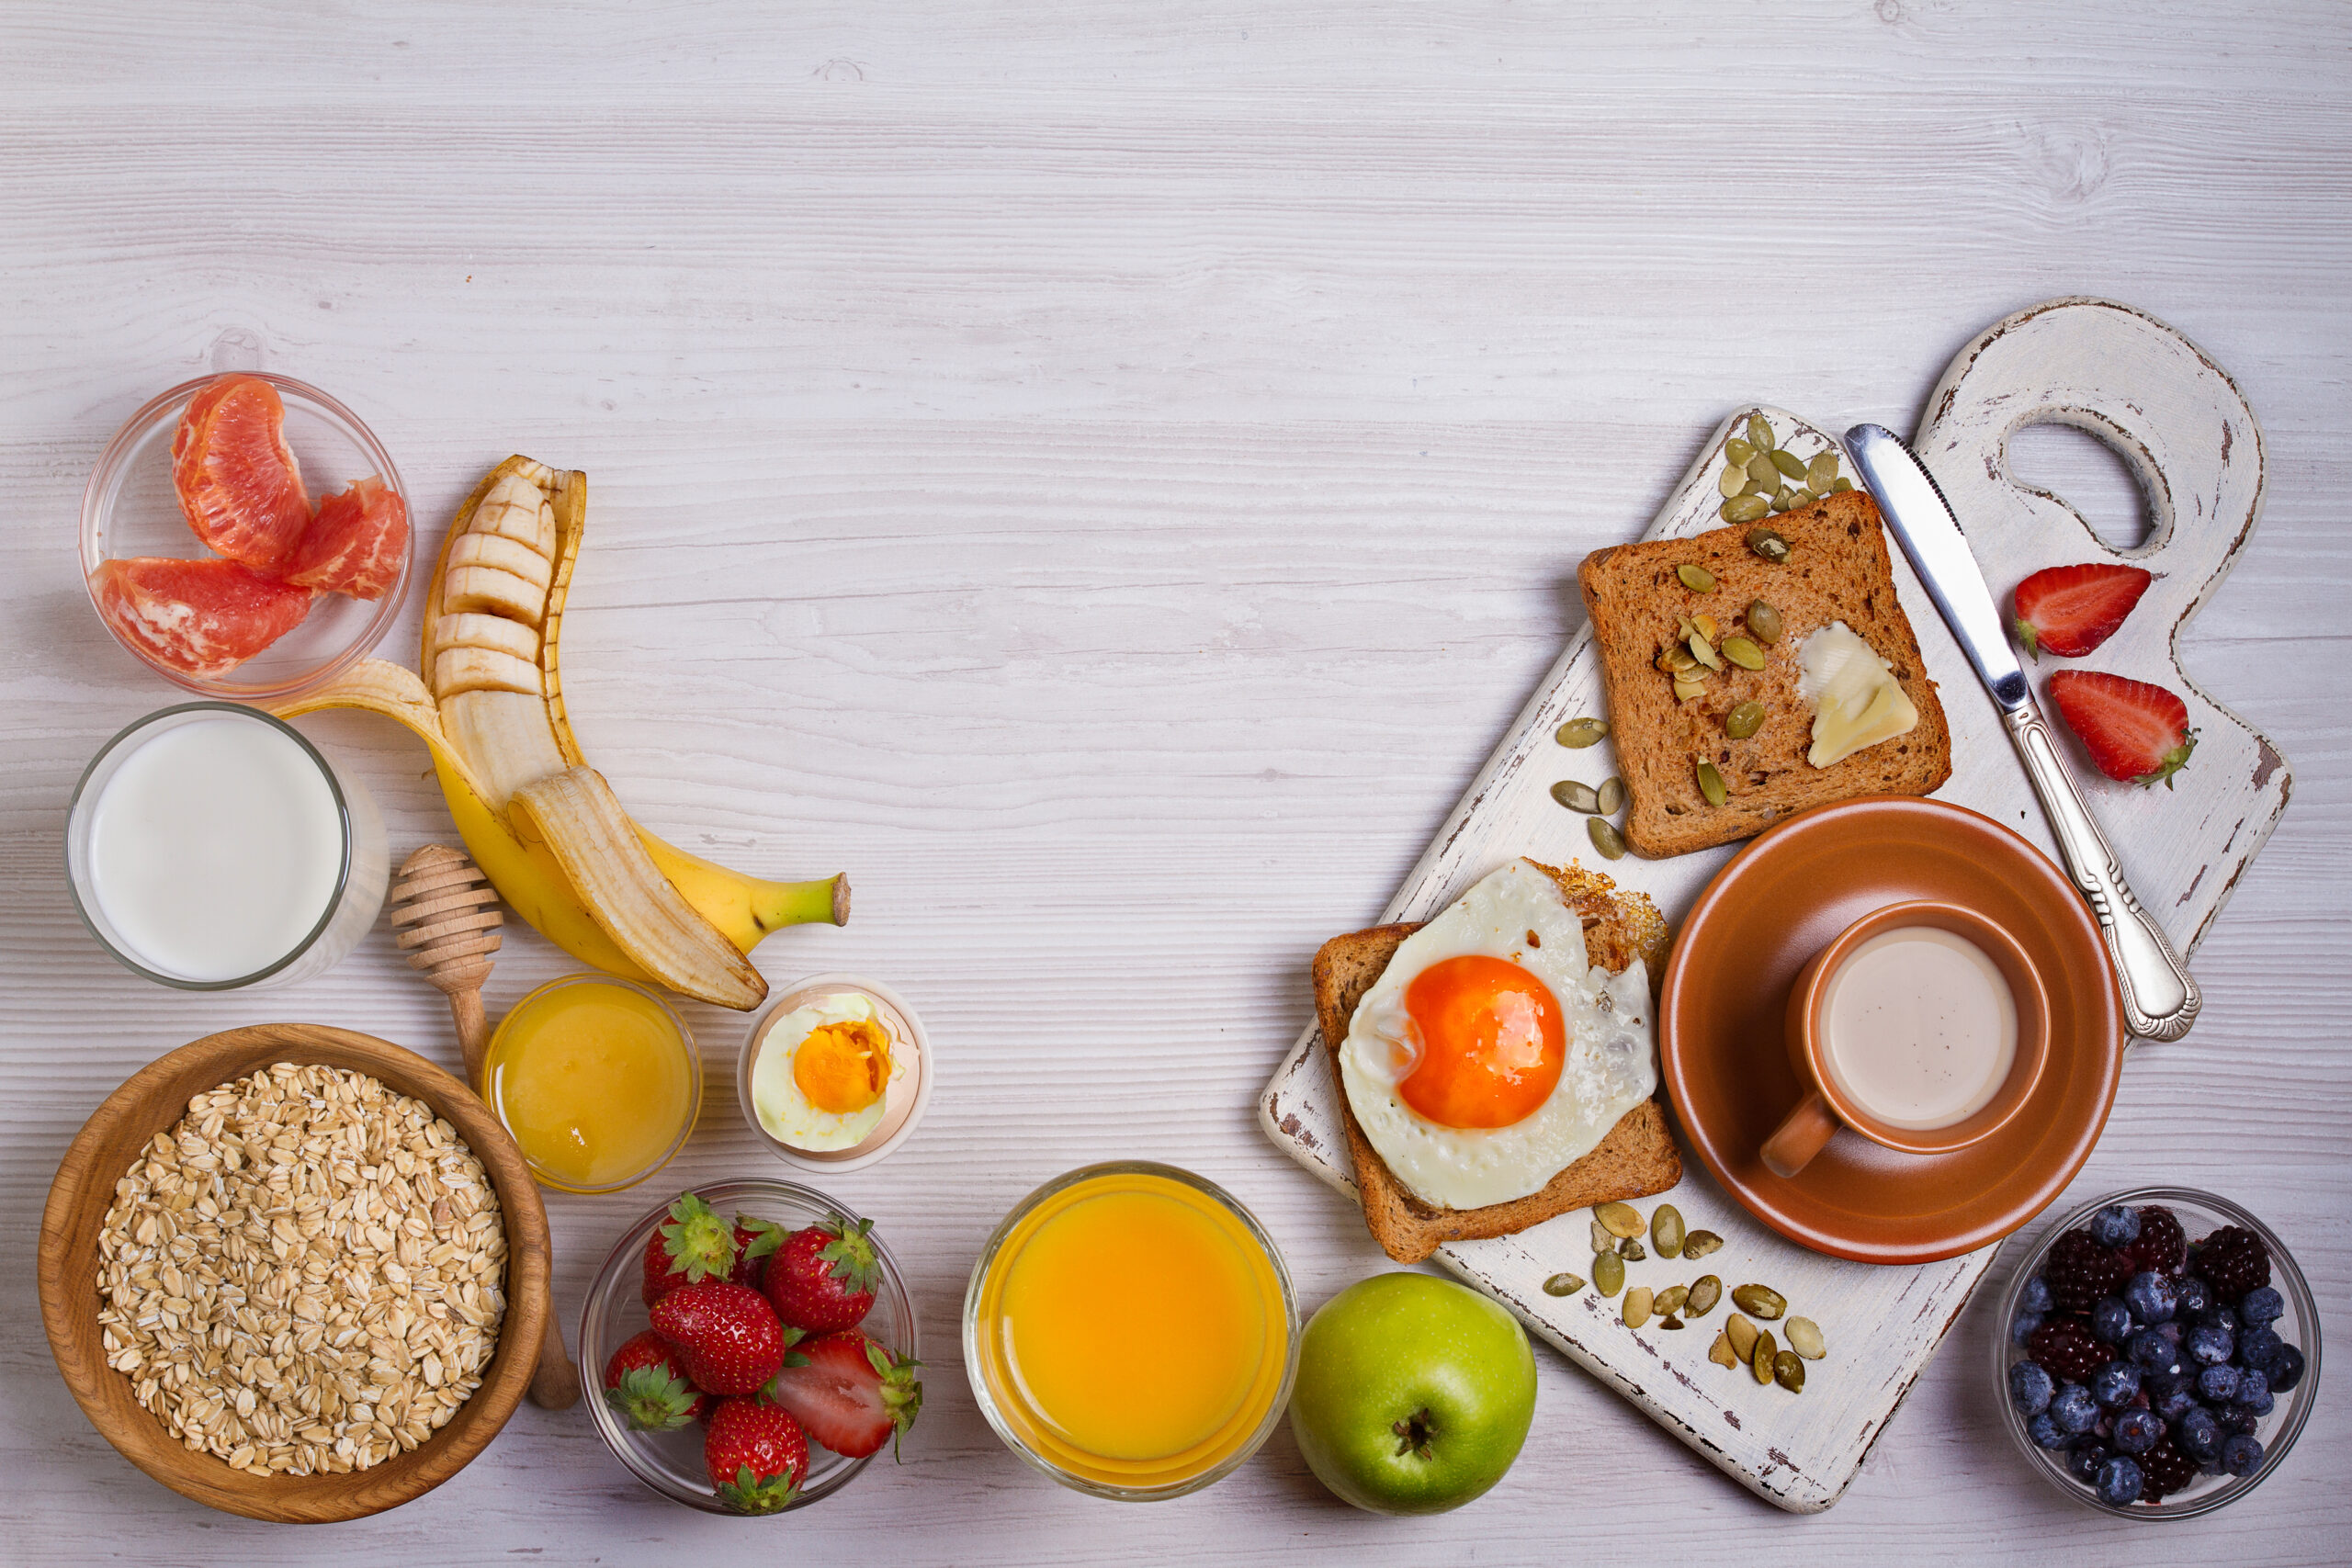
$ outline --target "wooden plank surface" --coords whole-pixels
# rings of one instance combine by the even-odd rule
[[[1735,399],[1906,428],[1945,361],[1987,321],[2061,292],[2119,297],[2179,326],[2234,375],[2264,423],[2271,489],[2253,547],[2181,639],[2185,666],[2293,759],[2297,799],[2198,955],[2207,1015],[2183,1046],[2140,1052],[2077,1195],[2165,1178],[2234,1195],[2290,1237],[2324,1303],[2352,1290],[2344,1002],[2352,754],[2336,685],[2352,573],[2344,393],[2352,351],[2352,15],[2312,2],[2218,17],[2196,7],[1794,0],[1774,6],[1214,6],[1153,16],[1122,4],[315,8],[37,3],[0,12],[0,1201],[29,1216],[80,1119],[141,1063],[213,1029],[286,1018],[365,1030],[454,1062],[443,1005],[381,938],[300,990],[190,999],[114,970],[73,921],[57,847],[74,777],[107,734],[170,696],[96,626],[67,538],[97,447],[146,395],[212,366],[260,362],[344,397],[392,448],[430,531],[492,460],[518,448],[590,471],[596,499],[565,648],[566,686],[587,752],[656,832],[747,866],[854,876],[856,924],[776,937],[758,955],[772,980],[838,966],[884,976],[924,1011],[943,1077],[922,1134],[842,1191],[889,1228],[918,1288],[932,1401],[903,1465],[782,1528],[691,1517],[634,1487],[581,1420],[524,1410],[483,1459],[419,1506],[294,1542],[185,1504],[130,1472],[82,1422],[46,1358],[28,1272],[0,1294],[0,1562],[752,1561],[793,1545],[926,1562],[1319,1561],[1381,1551],[1546,1562],[1609,1541],[1653,1555],[1945,1561],[2146,1548],[2032,1482],[1997,1432],[1980,1313],[1967,1312],[1834,1512],[1790,1518],[1736,1488],[1580,1371],[1546,1354],[1535,1431],[1512,1478],[1472,1511],[1432,1522],[1376,1521],[1325,1498],[1286,1438],[1209,1495],[1130,1511],[1050,1488],[1001,1451],[973,1408],[953,1350],[963,1278],[987,1228],[1035,1182],[1092,1157],[1165,1157],[1227,1183],[1266,1220],[1310,1303],[1383,1265],[1350,1209],[1265,1146],[1251,1101],[1307,1015],[1307,954],[1376,913],[1576,627],[1575,559],[1639,529]],[[2183,1550],[2284,1564],[2340,1558],[2350,1406],[2330,1400],[2258,1501],[2176,1534]],[[447,830],[416,744],[360,715],[303,721],[383,802],[398,853]],[[2019,446],[2019,468],[2120,529],[2137,505],[2113,464],[2053,437]],[[549,1202],[565,1312],[643,1195]],[[762,1157],[722,1093],[677,1171],[701,1180],[759,1170]],[[569,965],[526,932],[501,955],[492,1009]],[[741,1024],[701,1009],[691,1021],[723,1075]]]

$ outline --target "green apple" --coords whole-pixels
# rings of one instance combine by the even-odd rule
[[[1393,1516],[1433,1514],[1453,1509],[1483,1495],[1505,1475],[1521,1449],[1532,1417],[1537,1375],[1527,1338],[1517,1320],[1496,1302],[1458,1284],[1421,1273],[1392,1272],[1361,1281],[1325,1303],[1304,1330],[1289,1416],[1297,1445],[1317,1478],[1341,1499],[1368,1511]]]

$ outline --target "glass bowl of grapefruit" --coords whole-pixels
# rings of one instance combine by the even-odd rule
[[[333,679],[372,649],[398,617],[410,579],[413,534],[406,498],[391,458],[368,427],[336,399],[289,377],[235,371],[182,383],[149,401],[129,419],[102,452],[84,495],[80,528],[81,564],[94,607],[123,647],[172,682],[207,696],[256,704],[293,696]]]

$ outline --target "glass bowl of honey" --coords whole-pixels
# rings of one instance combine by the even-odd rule
[[[585,974],[557,978],[527,994],[503,1017],[484,1051],[478,1092],[514,1139],[535,1178],[545,1187],[584,1194],[614,1191],[639,1184],[666,1165],[683,1146],[699,1113],[703,1086],[699,1056],[684,1023],[662,998],[646,987],[607,975]]]
[[[1000,1438],[1023,1461],[1066,1486],[1117,1501],[1153,1501],[1191,1494],[1224,1478],[1253,1454],[1281,1419],[1297,1367],[1298,1320],[1292,1285],[1278,1250],[1252,1214],[1223,1189],[1177,1167],[1116,1161],[1076,1169],[1036,1190],[1013,1209],[985,1245],[969,1280],[963,1314],[963,1350],[977,1404]]]

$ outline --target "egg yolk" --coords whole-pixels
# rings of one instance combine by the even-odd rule
[[[796,1052],[793,1066],[793,1080],[811,1105],[831,1114],[847,1114],[866,1109],[882,1096],[890,1074],[888,1033],[877,1021],[860,1020],[818,1026],[802,1042]]]
[[[1566,1039],[1562,1011],[1552,991],[1535,975],[1501,958],[1474,954],[1446,958],[1419,974],[1405,989],[1405,1010],[1421,1036],[1420,1059],[1396,1087],[1406,1104],[1429,1121],[1461,1130],[1512,1125],[1535,1112],[1552,1094],[1565,1063]]]

